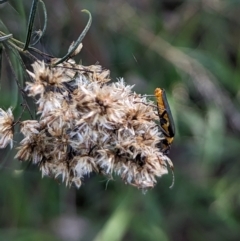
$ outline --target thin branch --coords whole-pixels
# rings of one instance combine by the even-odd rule
[[[20,105],[24,107],[23,108],[20,115],[16,121],[15,120],[13,126],[14,126],[20,122],[23,114],[27,106],[26,103]]]
[[[46,53],[42,52],[39,50],[33,47],[28,47],[28,50],[26,51],[23,50],[24,44],[24,43],[12,37],[11,38],[9,33],[9,35],[7,35],[1,31],[0,32],[0,38],[3,37],[9,36],[10,37],[6,39],[8,40],[7,42],[11,47],[15,49],[22,54],[26,56],[27,56],[34,61],[35,61],[38,59],[28,51],[32,50],[31,51],[36,53],[42,56],[46,56],[50,58],[54,58],[55,57]]]
[[[51,55],[43,52],[33,47],[29,47],[28,50],[32,50],[31,51],[36,53],[42,56],[46,57],[46,56],[50,58],[54,58],[55,57]]]

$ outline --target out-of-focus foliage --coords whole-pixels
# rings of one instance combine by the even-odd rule
[[[87,16],[80,11],[87,8],[93,16],[92,27],[83,41],[83,50],[76,60],[88,65],[98,62],[103,66],[111,70],[113,80],[117,77],[124,77],[127,83],[135,84],[135,91],[152,95],[156,87],[165,88],[176,124],[177,132],[170,156],[175,166],[175,187],[170,191],[171,174],[160,179],[156,187],[145,195],[134,188],[121,183],[117,178],[112,182],[96,176],[86,179],[85,184],[78,190],[66,188],[53,180],[46,178],[42,179],[36,167],[24,165],[13,159],[15,153],[8,149],[0,150],[0,239],[13,241],[40,240],[93,240],[97,241],[140,240],[216,241],[240,240],[240,208],[240,164],[239,159],[240,143],[239,139],[240,127],[240,50],[239,46],[240,32],[240,2],[235,0],[221,1],[206,0],[192,1],[121,1],[113,0],[103,1],[69,0],[45,1],[48,12],[48,25],[46,33],[37,47],[46,52],[58,57],[64,56],[69,46],[78,36],[87,22]],[[14,37],[25,42],[27,22],[31,1],[8,1],[0,5],[1,31],[12,33]],[[0,107],[6,109],[11,105],[15,114],[21,111],[16,108],[19,98],[19,93],[12,74],[3,54],[0,84]],[[19,81],[25,81],[21,68],[14,54],[10,54]],[[39,8],[34,30],[39,30],[43,25],[41,8]]]

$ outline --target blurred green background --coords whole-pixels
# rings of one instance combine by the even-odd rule
[[[169,190],[172,178],[171,174],[162,177],[154,189],[150,190],[145,194],[133,187],[123,184],[119,178],[109,182],[101,176],[86,177],[84,184],[79,190],[68,188],[49,178],[42,178],[37,167],[20,163],[14,159],[15,151],[8,148],[0,151],[0,240],[23,241],[33,240],[104,241],[135,240],[140,241],[169,241],[173,240],[184,241],[231,241],[240,240],[240,163],[239,159],[240,149],[239,133],[240,127],[240,1],[236,0],[155,1],[139,0],[122,1],[118,0],[93,1],[81,0],[54,0],[45,2],[48,12],[48,29],[37,48],[58,58],[64,56],[69,46],[79,36],[87,21],[87,15],[80,10],[87,9],[91,12],[93,19],[92,27],[83,41],[83,50],[75,59],[86,65],[98,63],[111,71],[112,80],[123,76],[128,84],[135,85],[134,91],[144,94],[153,94],[155,87],[165,88],[176,124],[176,136],[170,155],[175,167],[175,187]],[[24,42],[31,1],[16,1],[12,0],[0,5],[0,19],[14,37]],[[20,96],[11,70],[3,54],[2,70],[0,84],[0,107],[5,109],[12,105],[17,116],[20,112]],[[43,24],[43,14],[39,6],[34,29],[41,29]],[[16,73],[21,83],[25,80],[18,62],[13,63]],[[0,29],[6,31],[2,23]],[[16,140],[19,134],[17,129]]]

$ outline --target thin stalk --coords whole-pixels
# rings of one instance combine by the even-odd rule
[[[11,39],[13,35],[11,34],[10,34],[0,37],[0,42],[2,42],[8,40],[10,37]]]

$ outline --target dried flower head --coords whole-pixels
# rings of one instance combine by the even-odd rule
[[[168,172],[167,163],[172,167],[171,160],[157,147],[163,136],[155,121],[159,118],[153,105],[147,98],[132,91],[132,86],[126,85],[122,78],[113,83],[109,83],[109,71],[102,69],[100,65],[84,66],[76,64],[71,60],[54,67],[48,66],[43,62],[34,62],[33,67],[33,72],[29,72],[34,82],[27,82],[26,90],[30,96],[37,98],[38,112],[40,114],[39,121],[24,121],[21,125],[21,131],[24,136],[16,156],[21,160],[28,160],[39,165],[42,174],[56,178],[60,176],[67,185],[74,183],[77,187],[81,186],[83,178],[93,172],[97,172],[110,177],[115,173],[120,176],[127,183],[142,189],[152,188],[156,183],[156,178]]]
[[[12,148],[13,144],[13,130],[14,118],[12,112],[10,108],[5,112],[4,110],[0,108],[0,148],[5,148],[9,143],[11,148]]]

